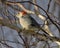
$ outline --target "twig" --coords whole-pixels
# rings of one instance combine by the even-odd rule
[[[11,46],[10,46],[6,43],[4,43],[0,41],[0,43],[10,48],[15,48]]]
[[[22,43],[13,41],[7,40],[0,40],[3,41],[9,42],[13,43],[20,44],[24,46]]]
[[[54,22],[50,17],[46,11],[41,7],[40,6],[29,1],[27,1],[15,2],[7,1],[7,3],[12,3],[17,4],[21,7],[23,7],[24,11],[27,11],[23,6],[18,3],[29,3],[38,7],[43,10],[46,14],[49,20],[56,26],[60,33],[60,29],[56,23],[54,23]],[[31,13],[30,10],[29,12]]]
[[[48,7],[47,8],[47,12],[49,12],[50,5],[52,0],[49,0]]]

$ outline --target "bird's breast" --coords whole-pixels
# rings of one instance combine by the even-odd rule
[[[28,29],[31,24],[31,22],[30,18],[22,17],[20,19],[20,23],[23,28]]]

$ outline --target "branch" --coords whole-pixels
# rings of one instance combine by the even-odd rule
[[[7,3],[13,5],[11,4],[16,4],[26,11],[30,13],[36,14],[33,12],[29,12],[31,11],[27,10],[21,5],[18,3],[27,3],[25,2],[30,3],[38,7],[44,11],[48,17],[50,21],[59,29],[60,29],[60,28],[58,28],[58,27],[49,16],[48,14],[44,9],[37,5],[29,1],[25,1],[17,3],[15,2],[5,2]],[[19,32],[23,29],[21,29],[15,25],[9,23],[8,21],[6,22],[1,19],[0,20],[0,24],[3,24],[1,25],[9,27],[17,31],[18,32]],[[60,42],[60,38],[58,41],[57,38],[55,38],[48,36],[50,37],[46,36],[49,38],[53,39],[53,41],[55,41]],[[34,30],[25,30],[27,31],[31,34],[36,34]],[[41,30],[47,34],[47,33],[44,29],[40,28],[40,30]],[[43,36],[46,38],[44,35]],[[39,36],[41,36],[40,34]],[[43,39],[44,39],[44,38],[43,37]]]
[[[8,47],[9,48],[15,48],[11,46],[6,43],[4,43],[0,41],[0,43]]]
[[[33,36],[38,36],[36,37],[45,41],[49,40],[53,42],[56,42],[59,46],[60,44],[60,38],[49,36],[44,35],[37,33]]]
[[[49,11],[50,5],[52,0],[49,0],[47,11],[48,13]]]
[[[4,41],[13,43],[20,44],[24,46],[25,45],[19,42],[12,41],[8,40],[1,40],[1,42]]]
[[[46,37],[50,38],[48,39],[52,39],[52,40],[60,43],[60,38],[58,41],[58,38],[56,38],[52,37],[47,34],[46,35],[46,36],[40,34],[35,34],[37,33],[33,30],[26,30],[29,34],[36,35],[37,35],[42,38],[46,40]],[[21,32],[23,30],[18,27],[7,22],[4,22],[1,18],[0,20],[0,24],[2,24],[4,26],[10,27],[12,29],[16,30],[17,32]],[[41,28],[40,28],[43,32],[47,32]]]
[[[29,3],[38,7],[43,10],[46,14],[49,20],[56,26],[60,33],[60,29],[56,23],[54,23],[54,22],[50,17],[48,13],[41,7],[40,6],[29,1],[27,1],[15,2],[7,1],[6,3],[12,4],[16,4],[22,8],[22,9],[28,13],[32,13],[35,14],[35,13],[25,9],[20,3]]]
[[[21,29],[15,25],[9,23],[9,20],[7,20],[3,21],[5,20],[0,17],[0,23],[2,26],[6,26],[11,28],[12,29],[19,31]]]

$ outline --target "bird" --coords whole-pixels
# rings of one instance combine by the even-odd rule
[[[18,19],[19,17],[19,22],[18,22],[21,26],[20,25],[21,29],[30,30],[38,31],[36,32],[38,33],[41,29],[43,32],[44,33],[51,36],[52,33],[51,32],[47,32],[47,31],[43,29],[43,26],[42,28],[38,22],[37,24],[37,21],[33,18],[29,15],[31,14],[26,13],[28,12],[23,11],[19,12],[16,16],[17,16]]]
[[[27,12],[23,11],[19,12],[16,16],[19,18],[19,22],[22,28],[23,29],[27,29],[25,30],[32,29],[38,29],[40,26],[35,19],[30,16]]]

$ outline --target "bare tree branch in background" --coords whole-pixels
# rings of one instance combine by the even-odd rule
[[[9,18],[7,20],[6,18],[4,22],[4,18],[1,18],[0,16],[0,23],[2,26],[6,26],[17,31],[19,36],[23,41],[25,46],[25,48],[29,48],[28,40],[27,37],[24,41],[23,37],[25,36],[21,37],[23,36],[19,33],[22,33],[28,32],[30,36],[31,35],[35,37],[36,35],[38,39],[43,39],[45,41],[50,40],[59,44],[57,45],[60,45],[60,39],[56,37],[54,37],[49,29],[48,25],[46,24],[48,24],[48,20],[49,20],[53,23],[52,24],[56,26],[60,33],[60,29],[56,22],[54,22],[54,21],[50,16],[48,12],[50,7],[51,0],[49,1],[47,11],[46,11],[41,7],[38,5],[37,6],[36,0],[33,0],[33,2],[29,1],[22,1],[18,2],[6,1],[0,0],[1,3],[2,1],[2,4],[7,5],[5,6],[10,7],[16,11],[20,12],[19,11],[21,10],[14,7],[16,5],[17,6],[28,13],[29,14],[31,14],[36,15],[42,19],[40,20],[46,21],[44,23],[44,27],[42,27],[44,28],[40,27],[40,30],[44,32],[44,34],[37,33],[33,30],[27,30],[21,29],[17,26],[15,25],[17,24],[11,24]],[[36,12],[30,10],[25,8],[23,5],[23,4],[20,3],[29,3],[30,5],[34,5],[35,8],[34,8],[36,11]],[[40,8],[41,9],[46,13],[47,17],[47,18],[40,14],[38,9]],[[35,13],[37,12],[37,14]],[[2,44],[4,44],[3,42]],[[7,12],[6,11],[6,13],[7,13]],[[6,15],[6,14],[5,13],[5,15]],[[14,13],[14,15],[15,15],[15,14]],[[12,16],[13,16],[13,15],[12,14]],[[25,31],[26,32],[24,32],[24,31]],[[5,43],[5,45],[6,45],[6,44]]]
[[[45,12],[49,20],[58,28],[58,29],[60,33],[60,29],[56,23],[54,23],[54,22],[50,17],[46,11],[41,7],[36,4],[33,3],[29,1],[17,2],[12,2],[8,1],[8,2],[12,3],[16,3],[14,4],[19,3],[17,4],[18,6],[22,7],[22,9],[28,13],[32,13],[35,14],[33,12],[26,10],[25,9],[22,5],[20,6],[19,2],[20,3],[32,3],[30,4],[35,5],[41,9]]]
[[[49,0],[47,11],[48,13],[49,11],[50,5],[52,0]]]

